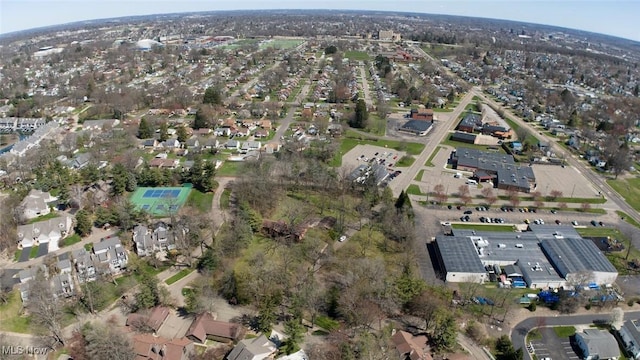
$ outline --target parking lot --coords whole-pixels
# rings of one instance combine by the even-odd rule
[[[544,195],[549,195],[551,191],[557,190],[562,192],[564,197],[589,198],[598,197],[598,192],[584,176],[576,169],[572,167],[563,167],[555,165],[533,165],[533,169],[536,179],[537,186],[536,191],[540,191]]]
[[[573,346],[569,337],[558,337],[553,327],[543,327],[539,329],[541,336],[542,337],[530,342],[527,347],[530,354],[535,354],[538,359],[548,359],[557,360],[561,359],[566,360],[579,360],[580,358],[578,354],[579,350]]]
[[[364,164],[372,164],[374,161],[385,168],[393,178],[399,176],[403,176],[402,172],[403,168],[396,166],[396,162],[406,155],[406,152],[397,151],[393,149],[389,149],[384,147],[369,145],[357,145],[343,156],[342,161],[343,168],[349,171],[351,171]],[[392,177],[388,177],[389,180],[393,181]]]

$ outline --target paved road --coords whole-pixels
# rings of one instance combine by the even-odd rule
[[[293,117],[298,108],[296,104],[300,104],[307,96],[310,89],[310,85],[306,84],[301,89],[300,93],[296,97],[294,103],[289,104],[293,106],[289,109],[285,118],[279,121],[279,124],[275,136],[268,143],[279,143],[285,134],[290,125],[293,121]]]
[[[411,166],[403,170],[403,174],[391,182],[389,186],[393,192],[394,196],[398,196],[402,190],[405,190],[423,167],[426,161],[434,150],[457,124],[457,120],[467,106],[471,101],[474,95],[471,91],[463,97],[458,105],[452,113],[438,113],[440,121],[434,121],[432,130],[425,139],[426,145],[424,149]]]
[[[490,97],[488,97],[477,88],[473,88],[471,93],[479,97],[484,101],[498,108],[504,109],[506,115],[510,117],[521,126],[527,129],[538,138],[550,144],[555,152],[563,155],[568,164],[575,168],[593,184],[595,188],[599,190],[612,202],[620,209],[640,223],[640,214],[630,206],[626,202],[615,190],[608,185],[603,177],[593,172],[591,168],[583,162],[575,158],[571,152],[556,143],[555,139],[548,136],[542,133],[537,129],[514,114],[508,109],[504,108]]]
[[[602,313],[598,314],[572,315],[549,317],[532,317],[524,320],[513,327],[511,334],[511,339],[515,348],[523,348],[524,360],[531,360],[531,356],[526,349],[525,339],[528,332],[537,327],[541,326],[559,326],[580,325],[591,324],[595,321],[604,321],[606,322],[610,320],[610,313]],[[640,311],[632,311],[628,312],[625,312],[625,319],[637,319],[640,315]]]
[[[366,104],[368,108],[372,107],[373,105],[373,101],[371,97],[369,86],[367,78],[367,71],[364,66],[360,66],[361,79],[362,83],[362,87]]]

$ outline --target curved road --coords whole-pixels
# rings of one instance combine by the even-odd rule
[[[513,327],[511,334],[511,339],[515,348],[523,348],[524,360],[531,360],[531,357],[528,351],[526,351],[526,346],[525,342],[526,336],[531,330],[539,326],[539,324],[544,324],[544,326],[559,326],[582,325],[591,324],[595,321],[602,320],[606,322],[610,320],[610,313],[602,313],[598,314],[572,315],[549,317],[532,317],[522,321]],[[640,315],[640,311],[632,311],[628,312],[625,312],[625,319],[637,319]]]

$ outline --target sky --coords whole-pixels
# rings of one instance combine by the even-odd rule
[[[16,31],[83,20],[101,19],[134,15],[143,15],[199,11],[265,9],[341,9],[364,10],[406,11],[423,13],[457,15],[510,20],[557,26],[595,32],[640,41],[640,0],[557,0],[553,1],[533,0],[377,0],[306,0],[249,0],[235,1],[213,0],[68,0],[0,0],[0,34]]]

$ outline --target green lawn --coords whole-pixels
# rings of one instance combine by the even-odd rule
[[[617,192],[622,196],[623,196],[626,202],[637,211],[640,211],[640,178],[633,178],[631,179],[619,179],[615,180],[613,179],[607,180],[607,183]]]
[[[625,221],[634,226],[638,228],[640,228],[640,223],[639,223],[634,219],[630,217],[629,216],[629,215],[621,211],[617,210],[616,213]]]
[[[330,318],[326,316],[318,316],[315,321],[315,325],[329,331],[335,330],[339,328],[341,324],[337,321]]]
[[[69,246],[77,243],[83,240],[82,239],[79,234],[74,234],[62,240],[59,246],[62,247]]]
[[[421,181],[423,177],[424,171],[425,170],[420,170],[416,176],[414,180],[417,181]]]
[[[567,338],[573,336],[576,332],[576,328],[573,326],[555,326],[557,327],[553,327],[554,332],[555,332],[557,337],[560,338]]]
[[[415,161],[415,159],[413,156],[407,155],[402,157],[396,162],[395,166],[398,167],[407,167],[411,166]]]
[[[442,148],[441,146],[437,146],[434,150],[430,155],[425,164],[425,166],[432,167],[436,166],[431,162]]]
[[[376,114],[370,114],[365,131],[372,134],[379,136],[384,136],[386,132],[386,123],[387,125],[386,119],[380,117]]]
[[[601,227],[599,226],[595,227],[590,224],[583,224],[588,227],[582,228],[576,228],[576,230],[581,236],[586,237],[605,237],[609,236],[613,238],[626,240],[626,238],[618,229],[607,227]]]
[[[164,281],[167,285],[171,285],[176,282],[180,280],[188,275],[192,272],[194,271],[194,269],[188,268],[187,269],[183,269],[179,272]]]
[[[187,206],[193,207],[197,209],[202,213],[208,213],[211,209],[214,193],[212,192],[206,193],[193,189],[192,190],[186,203]]]
[[[38,222],[47,220],[58,217],[58,214],[54,211],[48,214],[37,217],[28,221],[28,224],[30,224]]]
[[[244,162],[239,162],[225,161],[221,167],[217,170],[216,174],[220,176],[237,176],[238,173],[241,168],[244,164]]]
[[[361,51],[346,51],[344,54],[344,58],[347,58],[351,60],[364,61],[369,60],[370,56],[365,52]]]
[[[452,228],[454,229],[484,231],[507,232],[514,232],[514,225],[497,225],[489,224],[485,225],[479,224],[452,224]]]
[[[527,142],[528,143],[532,145],[534,145],[538,144],[539,140],[535,135],[535,134],[530,131],[528,131],[528,136],[524,139],[517,139],[523,143]],[[505,120],[509,126],[513,129],[514,133],[518,132],[516,131],[521,127],[514,120],[507,117]]]
[[[31,259],[36,257],[37,255],[38,250],[39,246],[35,246],[31,247],[29,258]]]
[[[22,302],[19,291],[12,291],[8,294],[6,303],[0,303],[0,330],[21,333],[31,333],[32,329],[30,328],[31,318],[30,316],[26,315],[22,312]]]
[[[406,192],[407,194],[412,195],[424,195],[421,191],[418,185],[414,184],[411,184],[407,187]]]
[[[84,245],[85,250],[89,252],[91,252],[93,248],[93,244],[92,243],[88,243]]]
[[[225,188],[222,193],[220,199],[220,207],[223,209],[227,209],[230,207],[230,203],[231,189],[227,188]]]

